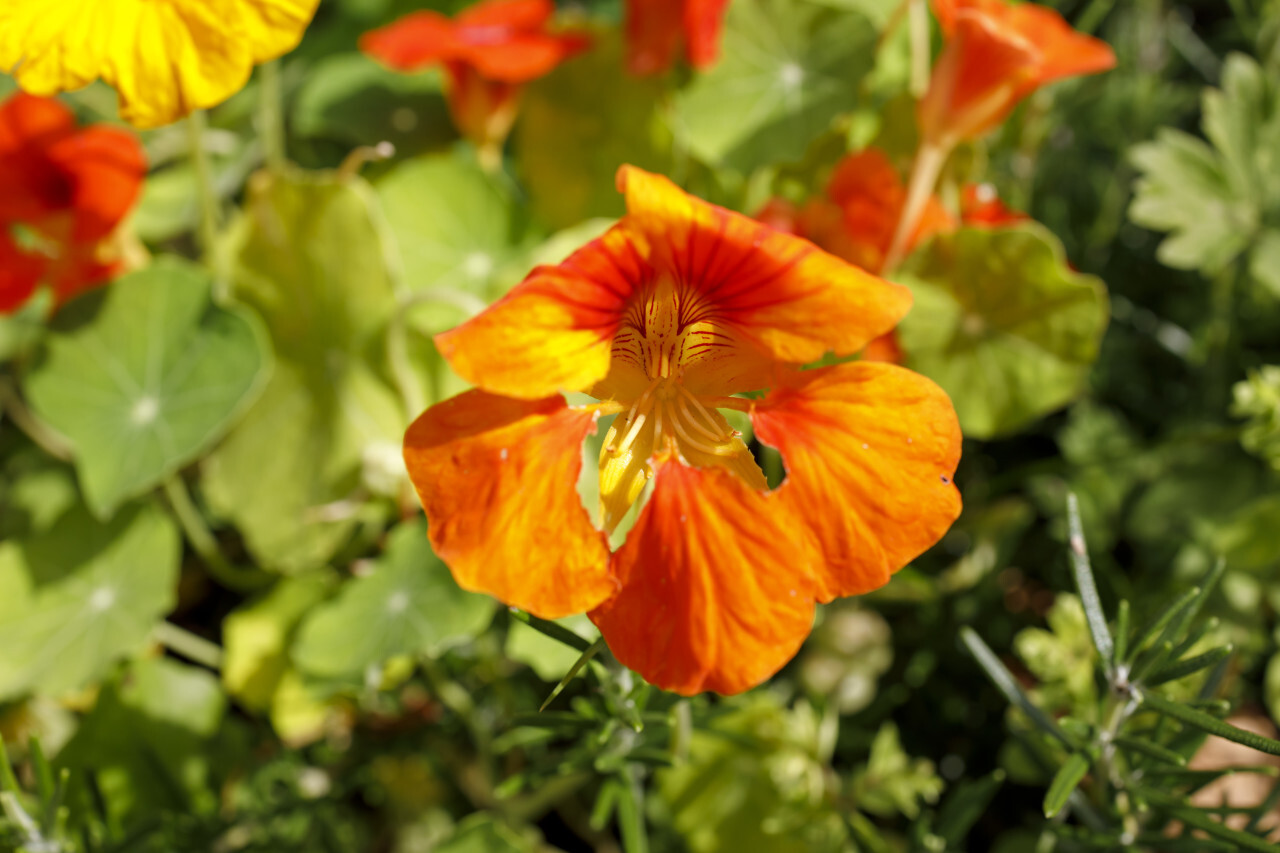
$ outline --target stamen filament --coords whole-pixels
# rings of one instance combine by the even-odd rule
[[[726,450],[725,445],[721,444],[716,445],[708,444],[692,437],[685,428],[685,424],[679,418],[680,410],[677,411],[671,420],[676,434],[684,446],[712,455],[724,455]]]
[[[699,414],[710,426],[710,431],[692,420],[689,424],[715,442],[720,443],[733,437],[732,429],[727,435],[720,432],[720,426],[698,398],[683,385],[679,385],[679,390],[692,404],[691,408]]]

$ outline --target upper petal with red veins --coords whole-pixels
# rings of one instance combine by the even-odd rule
[[[405,462],[429,519],[429,537],[438,555],[449,565],[460,587],[493,595],[506,603],[549,619],[582,612],[598,604],[617,589],[609,568],[610,551],[604,534],[594,528],[577,492],[583,438],[595,428],[594,411],[568,408],[561,397],[530,401],[505,398],[474,389],[428,409],[408,430],[405,440]]]
[[[748,487],[739,477],[723,468],[692,468],[674,461],[658,466],[653,494],[622,548],[614,555],[615,573],[622,585],[617,595],[591,614],[618,660],[660,688],[690,695],[706,690],[729,694],[741,692],[769,678],[793,656],[811,629],[814,594],[809,551],[796,537],[786,518],[770,511],[763,494]]]
[[[912,300],[907,288],[887,282],[825,252],[804,239],[778,232],[748,217],[723,209],[684,193],[665,178],[626,165],[619,170],[618,181],[626,195],[628,212],[623,224],[636,235],[636,242],[658,274],[672,276],[683,286],[693,288],[721,320],[733,325],[771,356],[785,362],[803,363],[815,360],[829,350],[842,354],[859,351],[867,342],[892,328],[908,311]]]
[[[863,362],[794,373],[787,384],[768,395],[752,415],[758,439],[781,450],[788,479],[768,497],[784,512],[800,520],[814,537],[822,557],[816,577],[819,601],[866,592],[887,583],[891,574],[936,542],[959,515],[961,499],[951,479],[960,457],[961,435],[954,410],[948,396],[929,379],[898,366]]]
[[[498,394],[534,400],[563,391],[584,391],[608,374],[613,339],[621,325],[629,297],[650,277],[651,270],[635,249],[628,232],[617,226],[600,238],[584,246],[560,265],[539,267],[497,303],[459,327],[436,337],[437,346],[456,372],[467,381]]]

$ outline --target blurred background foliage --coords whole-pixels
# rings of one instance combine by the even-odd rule
[[[623,213],[612,175],[621,161],[668,174],[696,194],[749,214],[774,195],[800,201],[820,188],[839,156],[873,142],[903,165],[915,150],[906,27],[892,27],[896,0],[734,0],[714,70],[635,79],[623,71],[618,0],[561,3],[563,15],[596,33],[594,50],[529,86],[503,171],[486,172],[450,126],[438,73],[393,74],[356,51],[357,36],[417,7],[456,11],[461,1],[324,0],[301,46],[279,64],[292,168],[266,173],[254,119],[262,77],[214,112],[202,139],[229,222],[200,265],[168,257],[74,303],[43,328],[39,305],[0,321],[0,397],[11,403],[0,427],[0,725],[12,764],[0,763],[0,848],[36,851],[643,851],[1262,850],[1280,799],[1277,763],[1205,738],[1205,720],[1170,716],[1160,700],[1270,736],[1280,711],[1280,4],[1271,0],[1060,0],[1048,4],[1116,49],[1118,69],[1039,91],[994,135],[951,158],[948,182],[990,181],[1006,203],[1042,223],[939,237],[908,262],[918,304],[902,332],[911,363],[950,390],[969,436],[958,474],[966,512],[945,539],[881,591],[826,606],[800,656],[770,683],[741,697],[683,699],[651,689],[611,660],[585,617],[550,625],[459,589],[429,547],[400,463],[400,437],[412,416],[465,387],[436,354],[429,337],[476,313],[539,263],[557,261]],[[198,256],[199,187],[181,124],[143,134],[152,169],[131,227],[154,255]],[[1075,492],[1100,606],[1069,561],[1067,495]],[[65,99],[87,120],[114,114],[113,93],[97,85]],[[1131,661],[1098,645],[1097,613],[1133,640]],[[1130,665],[1143,667],[1153,705],[1128,706]],[[1226,817],[1239,838],[1197,824],[1208,813]],[[1116,737],[1144,744],[1114,759]]]

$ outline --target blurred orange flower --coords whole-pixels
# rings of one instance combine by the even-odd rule
[[[965,226],[998,227],[1028,221],[1032,218],[1027,214],[1009,207],[1001,200],[994,186],[987,183],[980,184],[970,183],[963,188],[961,196],[961,221]]]
[[[42,97],[80,88],[100,78],[118,90],[121,118],[142,129],[171,123],[193,111],[219,104],[245,86],[254,65],[281,56],[296,46],[314,13],[319,0],[92,0],[5,0],[0,5],[0,70],[12,74],[24,90]]]
[[[405,460],[429,519],[431,541],[460,584],[549,619],[588,610],[618,659],[657,686],[683,693],[743,691],[771,676],[793,655],[811,628],[815,602],[872,590],[939,538],[959,513],[960,498],[951,480],[960,453],[960,433],[950,400],[932,381],[894,365],[859,363],[801,371],[827,351],[848,355],[894,326],[910,307],[910,293],[818,249],[811,243],[687,195],[664,178],[626,166],[618,173],[628,212],[611,230],[557,266],[537,268],[505,298],[435,342],[457,374],[480,387],[426,410],[405,435]],[[599,457],[601,530],[594,526],[577,493],[582,443],[601,416],[616,414]],[[720,409],[748,412],[758,438],[781,451],[788,479],[771,492],[756,460]],[[652,495],[620,549],[611,553],[607,537],[651,483]],[[570,407],[560,392],[586,392],[601,402]],[[732,395],[747,391],[768,392],[752,399]]]
[[[628,40],[628,66],[632,73],[643,75],[665,72],[674,65],[682,48],[689,63],[696,69],[704,69],[715,63],[719,54],[719,42],[724,15],[730,0],[628,0],[626,14],[626,28]]]
[[[11,312],[25,303],[42,282],[53,287],[59,303],[112,277],[119,265],[108,239],[135,203],[147,170],[144,153],[133,135],[104,125],[79,130],[71,111],[57,101],[19,93],[0,105],[0,221],[0,312]]]
[[[919,119],[925,143],[948,149],[959,141],[976,138],[997,126],[1021,100],[1046,83],[1066,77],[1100,72],[1115,67],[1115,55],[1107,43],[1075,31],[1056,11],[1030,3],[1011,3],[1006,0],[934,0],[933,6],[946,40],[919,108]]]
[[[361,50],[398,71],[414,71],[443,64],[448,82],[448,104],[456,127],[480,149],[489,166],[494,166],[516,116],[522,85],[549,73],[563,61],[586,48],[590,42],[581,34],[555,34],[546,29],[555,9],[553,0],[486,0],[460,13],[454,20],[432,11],[415,11],[382,28],[366,33],[360,40]]]

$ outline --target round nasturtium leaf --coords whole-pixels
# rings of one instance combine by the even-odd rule
[[[493,598],[461,590],[429,545],[424,522],[401,524],[389,536],[387,548],[370,575],[351,580],[330,603],[315,609],[301,626],[293,652],[294,662],[306,673],[320,677],[362,676],[372,667],[379,667],[391,658],[404,655],[437,655],[449,648],[472,639],[487,627],[497,606]]]
[[[36,414],[72,442],[77,470],[88,506],[100,517],[107,518],[123,501],[147,491],[210,448],[260,389],[271,361],[260,325],[248,312],[220,307],[211,302],[211,281],[206,271],[175,259],[160,259],[147,268],[123,277],[98,293],[74,301],[57,314],[44,356],[24,378],[23,388]]]
[[[276,351],[276,368],[260,397],[220,445],[204,460],[202,486],[213,511],[236,526],[257,563],[275,572],[296,573],[322,565],[348,537],[356,521],[348,515],[329,516],[322,508],[350,497],[364,487],[365,467],[398,465],[398,477],[405,478],[399,448],[410,415],[386,376],[386,327],[397,310],[394,282],[388,269],[384,230],[376,216],[377,203],[370,186],[358,177],[331,172],[258,173],[251,181],[246,215],[236,236],[235,296],[263,316]]]
[[[415,325],[431,333],[441,332],[471,317],[523,276],[522,258],[529,245],[529,235],[506,186],[484,172],[477,164],[449,155],[428,155],[401,163],[379,181],[376,187],[401,265],[400,274],[404,286],[411,291],[431,291],[431,313],[426,318],[422,309],[414,310]]]
[[[96,520],[84,506],[76,505],[45,531],[25,539],[0,543],[0,632],[0,701],[34,691],[50,695],[78,688],[105,675],[118,659],[134,653],[146,642],[155,623],[174,606],[181,545],[178,533],[168,516],[152,505],[134,506],[117,513],[107,524]]]
[[[1030,223],[1002,229],[965,229],[940,237],[911,259],[897,280],[911,287],[916,303],[898,330],[908,366],[932,378],[950,395],[965,435],[981,439],[1012,432],[1068,403],[1082,391],[1107,325],[1109,313],[1106,291],[1100,279],[1070,270],[1058,239],[1040,225]]]
[[[677,133],[700,159],[747,173],[760,166],[800,160],[811,143],[830,128],[834,118],[859,106],[859,82],[873,67],[877,29],[860,11],[838,10],[811,0],[738,0],[730,5],[726,17],[720,61],[677,97],[674,122]]]

